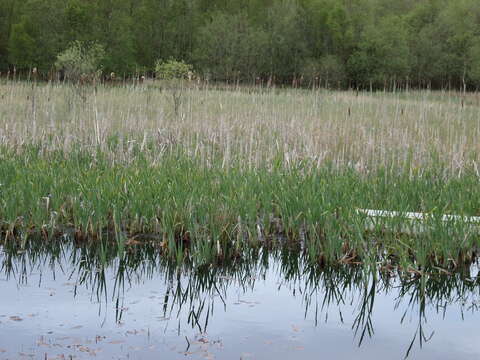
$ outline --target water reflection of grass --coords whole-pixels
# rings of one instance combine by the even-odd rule
[[[75,283],[74,288],[83,287],[90,290],[94,300],[104,304],[115,303],[116,321],[122,321],[126,289],[147,279],[162,279],[164,286],[163,301],[159,308],[164,319],[179,319],[178,327],[188,326],[202,333],[206,332],[215,311],[226,311],[229,304],[228,292],[229,288],[240,289],[244,294],[254,290],[259,279],[274,281],[281,287],[287,287],[293,295],[300,298],[304,307],[305,317],[313,319],[316,326],[330,314],[338,312],[339,318],[344,322],[344,308],[354,305],[352,328],[360,346],[366,337],[374,337],[375,298],[392,295],[395,299],[395,309],[401,310],[399,323],[403,323],[406,318],[416,319],[417,325],[410,342],[405,345],[407,358],[416,341],[421,347],[434,334],[425,332],[428,311],[444,316],[449,307],[460,309],[461,313],[477,311],[477,302],[480,295],[480,279],[475,273],[475,269],[451,275],[433,274],[422,276],[404,272],[392,273],[366,271],[364,266],[343,265],[335,268],[329,267],[322,269],[312,265],[299,249],[285,248],[280,250],[252,249],[244,258],[238,258],[213,266],[183,262],[179,265],[163,256],[155,246],[141,246],[130,248],[119,257],[117,244],[104,242],[101,246],[96,242],[74,248],[70,241],[61,242],[55,241],[49,242],[27,241],[22,249],[16,242],[3,242],[3,250],[1,270],[9,280],[12,276],[20,283],[26,282],[33,271],[65,271]],[[113,280],[105,275],[108,270],[115,275]],[[183,313],[184,323],[179,324]]]

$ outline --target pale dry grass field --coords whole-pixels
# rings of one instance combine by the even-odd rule
[[[145,84],[135,87],[104,87],[79,89],[69,85],[16,83],[0,84],[0,141],[3,146],[15,148],[23,144],[36,143],[47,149],[71,149],[74,145],[93,150],[111,151],[111,141],[121,143],[110,156],[118,160],[129,160],[129,150],[135,145],[141,149],[153,142],[158,145],[153,157],[160,157],[163,149],[175,145],[207,162],[220,161],[226,167],[232,164],[250,168],[269,165],[274,161],[289,165],[305,160],[314,166],[330,165],[353,168],[361,172],[370,172],[379,169],[397,169],[419,173],[432,166],[441,166],[446,176],[459,176],[466,169],[477,170],[480,151],[480,111],[478,95],[440,92],[416,91],[405,93],[330,92],[325,90],[280,90],[242,89],[227,91],[223,90],[187,88],[181,91],[180,104],[176,113],[171,90],[161,90],[157,84]],[[86,94],[85,101],[77,94],[81,91]]]

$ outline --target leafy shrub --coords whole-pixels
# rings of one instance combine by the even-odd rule
[[[179,61],[172,59],[165,62],[158,60],[155,67],[157,78],[168,80],[181,79],[188,79],[193,73],[193,66],[182,61]]]
[[[105,50],[99,43],[91,43],[89,44],[78,41],[74,41],[67,49],[58,55],[55,65],[57,69],[62,69],[65,73],[66,78],[75,81],[79,81],[83,79],[90,79],[97,78],[101,73],[101,63],[105,56]]]

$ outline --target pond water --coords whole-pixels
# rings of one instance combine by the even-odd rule
[[[274,253],[256,252],[245,260],[215,267],[186,265],[179,269],[167,263],[153,250],[133,250],[120,257],[108,251],[63,244],[52,248],[32,248],[20,251],[16,248],[0,247],[0,359],[320,359],[476,359],[480,358],[480,342],[478,302],[480,298],[480,281],[474,268],[469,274],[421,279],[367,274],[360,268],[348,267],[322,271],[309,268],[295,252],[281,251]]]

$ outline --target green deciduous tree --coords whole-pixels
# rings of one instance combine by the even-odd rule
[[[37,59],[35,55],[36,51],[36,46],[34,38],[29,34],[25,20],[12,26],[11,34],[10,35],[8,48],[9,52],[9,61],[20,69],[27,69],[33,67],[37,63]]]
[[[65,2],[60,0],[28,0],[19,4],[16,11],[21,15],[16,18],[11,30],[10,34],[8,47],[9,51],[9,59],[11,63],[21,69],[33,65],[42,71],[46,72],[51,69],[59,52],[65,48],[64,24]]]
[[[229,15],[220,13],[214,15],[211,20],[200,29],[198,34],[197,43],[200,44],[196,49],[195,58],[198,67],[209,73],[217,80],[251,80],[265,71],[265,52],[267,39],[265,31],[259,27],[251,24],[244,13],[233,15]]]
[[[308,57],[309,53],[304,35],[304,30],[305,26],[303,12],[297,2],[293,0],[280,0],[275,2],[268,10],[264,26],[267,39],[266,48],[268,63],[268,71],[271,75],[275,75],[281,79],[286,80],[299,74],[305,58]]]
[[[8,48],[14,17],[16,6],[16,0],[4,0],[0,2],[0,70],[8,68],[8,59],[9,53]]]
[[[392,16],[381,19],[378,24],[368,26],[363,33],[357,49],[352,55],[348,61],[350,76],[358,83],[363,85],[372,84],[385,87],[394,85],[399,81],[404,81],[408,76],[410,72],[410,50],[408,46],[408,34],[406,28],[402,19],[396,16]]]

